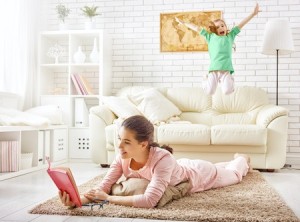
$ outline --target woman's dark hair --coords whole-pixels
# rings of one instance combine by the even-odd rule
[[[135,139],[139,142],[148,141],[149,147],[160,147],[167,150],[171,153],[173,153],[173,149],[167,145],[160,146],[158,143],[154,142],[154,127],[152,123],[146,118],[143,116],[139,115],[135,115],[128,118],[124,120],[121,126],[125,128],[126,129],[133,131],[135,134]]]

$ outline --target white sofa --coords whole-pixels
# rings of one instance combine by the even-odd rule
[[[247,153],[251,158],[253,168],[260,169],[279,169],[284,166],[286,159],[286,152],[288,117],[288,109],[270,104],[266,92],[259,88],[247,86],[241,87],[236,87],[235,92],[229,95],[224,95],[219,88],[213,96],[208,95],[200,88],[153,88],[137,86],[122,88],[115,96],[103,98],[104,104],[90,108],[89,122],[90,126],[90,143],[93,162],[103,164],[110,164],[115,155],[116,122],[117,117],[125,118],[138,113],[143,114],[155,124],[155,139],[160,144],[169,144],[174,150],[175,158],[182,158],[203,159],[215,162],[227,161],[233,158],[234,153]],[[175,108],[166,107],[167,102],[173,104]],[[159,92],[159,97],[153,90]]]

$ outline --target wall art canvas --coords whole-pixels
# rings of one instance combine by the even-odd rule
[[[160,48],[161,52],[173,52],[196,51],[207,51],[208,49],[205,39],[196,32],[190,29],[183,25],[181,25],[175,20],[175,16],[185,22],[192,23],[198,26],[206,27],[207,31],[211,21],[222,18],[222,11],[201,11],[199,12],[188,12],[168,13],[164,13],[160,14]]]

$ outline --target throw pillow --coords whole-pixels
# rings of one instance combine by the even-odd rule
[[[158,124],[161,122],[166,122],[172,117],[174,117],[180,115],[181,113],[177,106],[176,106],[162,94],[158,91],[155,89],[151,88],[151,89],[146,90],[134,95],[130,96],[130,98],[136,105],[139,111],[154,124]]]
[[[149,181],[145,179],[137,178],[129,178],[125,180],[117,183],[112,186],[111,195],[122,196],[129,196],[133,195],[144,194],[145,190],[146,190],[149,183]],[[186,195],[189,189],[189,183],[190,182],[186,181],[180,183],[175,186],[168,186],[165,191],[163,195],[158,203],[156,207],[159,208],[164,206],[168,203],[174,200],[181,198]]]
[[[63,114],[62,110],[59,106],[55,105],[43,105],[45,106],[40,106],[34,107],[25,111],[25,112],[43,117],[49,119],[50,123],[53,125],[59,125],[64,124],[63,119]]]
[[[136,115],[141,115],[141,114],[134,104],[127,98],[125,97],[107,96],[102,96],[102,100],[103,104],[108,106],[109,109],[117,116],[122,119],[125,119],[131,116]]]
[[[0,125],[9,126],[21,126],[25,125],[43,128],[49,126],[50,122],[48,119],[41,116],[32,114],[30,113],[19,111],[20,110],[6,108],[0,107]]]

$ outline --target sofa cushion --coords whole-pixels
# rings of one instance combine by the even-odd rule
[[[259,111],[259,109],[255,109],[255,110],[249,112],[237,113],[215,113],[215,114],[212,119],[211,125],[230,124],[255,124],[256,122],[256,118]]]
[[[161,93],[157,90],[153,88],[152,88],[130,96],[130,98],[136,105],[140,112],[154,124],[156,124],[160,122],[165,122],[172,117],[177,116],[181,114],[181,111],[169,100]]]
[[[200,112],[202,113],[196,112],[182,112],[180,116],[180,120],[183,121],[188,121],[192,123],[197,124],[212,125],[212,121],[215,117],[215,114],[209,111],[205,111],[207,112]]]
[[[125,119],[131,116],[136,115],[141,115],[141,114],[135,105],[126,97],[107,96],[103,96],[101,97],[103,104],[107,105],[110,110],[117,116],[120,118]]]
[[[209,145],[210,143],[210,127],[202,124],[164,124],[166,125],[162,125],[157,128],[157,142],[162,145],[163,144],[179,144],[200,145]]]
[[[228,95],[223,94],[219,87],[216,92],[212,97],[212,109],[219,113],[243,113],[252,111],[264,105],[268,104],[268,100],[266,92],[262,89],[248,86],[245,86],[241,87],[237,87],[235,91],[232,94]]]
[[[189,88],[184,87],[180,88],[167,88],[166,92],[165,93],[166,97],[172,101],[182,112],[203,112],[207,110],[211,109],[212,101],[211,96],[209,96],[204,92],[202,88],[197,87],[193,88]]]
[[[212,126],[211,129],[211,144],[216,145],[246,145],[253,146],[266,145],[267,137],[267,129],[263,127],[255,125],[247,125],[235,124],[229,125],[220,125]]]

